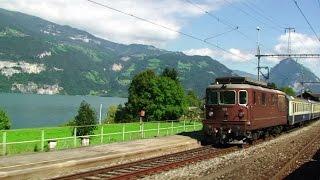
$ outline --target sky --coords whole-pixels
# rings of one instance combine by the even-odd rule
[[[118,43],[130,44],[135,43],[151,45],[163,49],[183,52],[188,55],[207,55],[222,63],[231,69],[236,69],[256,74],[257,60],[255,56],[257,44],[257,30],[259,26],[261,50],[262,54],[288,53],[288,35],[283,28],[294,27],[296,31],[291,33],[291,53],[320,53],[320,42],[316,36],[320,37],[320,0],[295,0],[315,31],[314,33],[295,4],[293,0],[92,0],[109,7],[109,9],[86,0],[0,0],[0,8],[17,11],[40,17],[61,25],[67,25],[84,30],[98,37]],[[298,59],[298,62],[311,69],[320,78],[320,59],[313,58],[311,59]],[[261,58],[261,65],[271,67],[278,63],[282,59],[272,58]],[[147,20],[149,23],[133,17],[134,16]],[[118,10],[130,15],[126,15],[116,10]]]

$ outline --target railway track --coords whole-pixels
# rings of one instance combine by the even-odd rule
[[[281,179],[285,178],[288,174],[287,173],[291,171],[291,170],[295,168],[297,161],[305,155],[312,146],[316,141],[320,139],[320,134],[318,133],[311,139],[313,140],[308,141],[308,143],[302,148],[291,158],[286,162],[284,164],[280,170],[276,172],[272,178],[270,179],[278,180],[276,179]]]
[[[89,179],[95,180],[106,179],[135,179],[169,170],[187,165],[196,162],[212,158],[232,152],[240,149],[234,146],[228,148],[218,149],[208,146],[202,147],[185,151],[161,156],[148,159],[141,160],[129,163],[108,167],[93,170],[65,176],[53,178],[54,180]],[[299,152],[299,153],[283,166],[283,168],[274,175],[272,179],[280,179],[284,177],[286,172],[293,166],[295,162],[309,146],[311,146],[314,141],[320,138],[320,133],[302,149]],[[256,140],[252,145],[247,144],[242,147],[246,148],[271,140],[277,137],[270,136],[268,138]],[[293,129],[289,132],[296,130],[297,129]]]
[[[165,171],[192,163],[211,158],[228,153],[234,151],[238,149],[237,147],[233,147],[222,149],[216,149],[210,146],[206,146],[204,147],[198,148],[190,150],[147,159],[120,165],[98,169],[90,171],[54,178],[55,180],[88,179],[96,180],[103,179],[136,179],[145,176]]]

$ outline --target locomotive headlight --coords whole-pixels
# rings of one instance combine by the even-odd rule
[[[244,116],[244,114],[243,109],[240,109],[238,115],[239,118],[243,118]]]
[[[239,112],[238,116],[241,118],[245,117],[244,116],[244,112]]]
[[[213,116],[213,112],[211,111],[210,110],[208,114],[210,118],[211,117]]]

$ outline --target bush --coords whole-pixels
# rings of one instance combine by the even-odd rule
[[[6,130],[10,129],[11,126],[10,119],[7,114],[4,110],[0,109],[0,130]]]
[[[77,131],[76,135],[79,136],[84,136],[93,134],[93,133],[96,128],[96,126],[94,126],[97,122],[97,119],[95,111],[91,108],[89,104],[84,101],[82,101],[79,108],[78,113],[75,117],[75,125],[78,126],[87,126],[85,127],[77,127]],[[91,126],[92,124],[93,126]]]
[[[76,126],[75,121],[75,120],[76,119],[72,118],[70,119],[66,122],[58,126],[61,126],[59,127],[72,126]]]
[[[115,121],[115,119],[118,108],[118,107],[113,105],[109,107],[107,111],[106,117],[104,121],[104,123],[114,123]]]

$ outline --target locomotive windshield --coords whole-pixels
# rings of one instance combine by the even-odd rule
[[[209,89],[208,91],[207,89],[206,99],[207,97],[206,101],[207,99],[207,104],[218,104],[218,92],[214,91]]]
[[[215,104],[213,105],[220,104],[235,104],[235,97],[236,95],[234,91],[216,91],[209,89],[207,91],[206,98],[207,104]]]
[[[233,91],[220,91],[220,103],[218,104],[235,104],[235,92]]]

